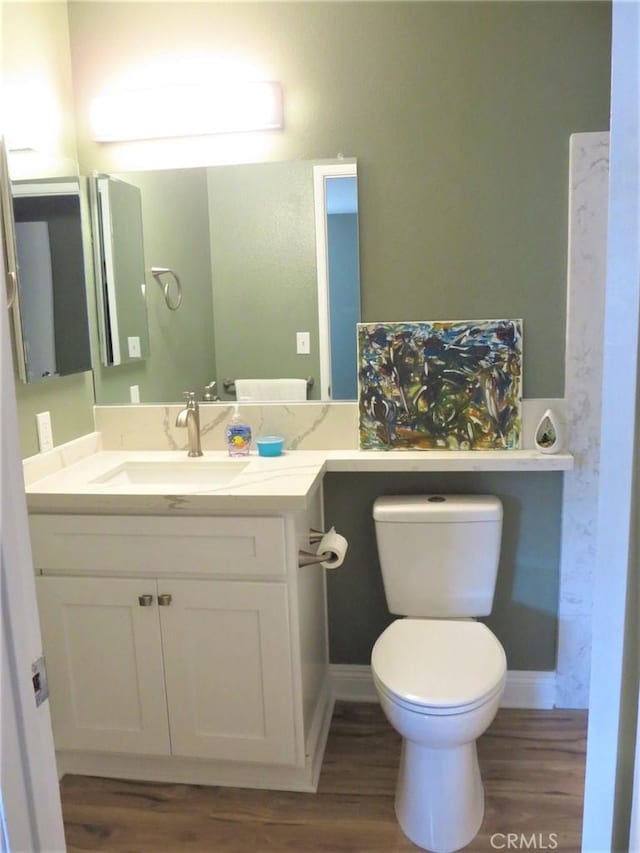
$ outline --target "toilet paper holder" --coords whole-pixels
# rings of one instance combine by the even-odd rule
[[[298,553],[298,564],[300,568],[322,563],[331,558],[331,552],[315,553],[300,549]],[[311,545],[320,543],[325,533],[312,528],[309,532],[309,542]]]
[[[332,555],[331,552],[327,552],[319,554],[307,552],[303,550],[299,550],[298,555],[298,564],[300,568],[322,563],[330,559]]]

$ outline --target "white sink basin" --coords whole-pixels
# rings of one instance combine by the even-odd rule
[[[129,461],[121,464],[91,481],[94,484],[123,487],[144,486],[190,489],[198,488],[204,490],[227,484],[236,478],[247,466],[248,462],[226,461],[205,461],[195,458],[182,461]]]

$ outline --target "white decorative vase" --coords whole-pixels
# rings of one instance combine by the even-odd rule
[[[563,437],[561,433],[561,428],[556,416],[551,409],[547,409],[540,420],[535,432],[534,441],[536,449],[543,453],[552,454],[557,452],[561,449]]]

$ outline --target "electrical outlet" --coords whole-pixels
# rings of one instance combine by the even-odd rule
[[[141,358],[141,347],[140,340],[139,336],[132,336],[128,338],[128,353],[130,358]]]
[[[133,404],[140,404],[140,394],[139,385],[133,385],[129,387],[130,395],[130,402]]]
[[[53,439],[50,411],[40,413],[36,414],[37,433],[40,452],[44,452],[52,450],[54,446]]]
[[[310,354],[310,332],[296,332],[296,350],[297,354]]]

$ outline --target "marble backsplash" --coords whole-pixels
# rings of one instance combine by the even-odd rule
[[[269,434],[278,434],[285,436],[285,448],[293,450],[350,449],[357,447],[357,407],[355,403],[324,403],[307,402],[298,404],[243,404],[239,407],[243,419],[251,426],[253,437]],[[101,432],[104,450],[178,450],[187,448],[187,434],[184,428],[176,427],[176,416],[183,407],[179,404],[164,405],[96,406],[94,410],[96,430]],[[233,412],[233,405],[201,403],[200,408],[201,442],[203,450],[225,450],[225,430]]]
[[[358,408],[356,402],[305,402],[298,404],[241,404],[240,409],[243,417],[251,426],[254,438],[262,434],[279,434],[285,436],[285,448],[292,450],[349,450],[358,448]],[[95,429],[102,434],[102,445],[104,450],[178,450],[187,448],[186,430],[175,426],[177,413],[183,408],[180,404],[156,405],[100,406],[94,407]],[[200,407],[201,434],[203,450],[225,450],[225,430],[233,411],[232,405],[202,403]],[[565,405],[562,399],[533,398],[523,400],[523,449],[533,449],[535,429],[546,408],[552,408],[562,424],[565,418]]]

